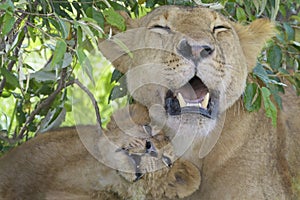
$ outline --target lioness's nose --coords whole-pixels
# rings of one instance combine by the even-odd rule
[[[208,45],[194,44],[190,44],[187,40],[183,39],[185,40],[181,40],[177,48],[178,53],[182,55],[184,57],[191,60],[196,64],[202,60],[208,57],[213,53],[214,49],[212,46]]]

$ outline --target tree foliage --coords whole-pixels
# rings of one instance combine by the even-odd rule
[[[283,92],[286,84],[293,85],[297,94],[300,95],[300,75],[299,71],[300,53],[300,1],[284,0],[222,0],[218,1],[184,0],[118,0],[114,1],[106,0],[81,0],[77,1],[65,0],[35,0],[31,1],[17,0],[5,0],[0,5],[0,101],[1,105],[0,114],[0,151],[4,152],[13,146],[34,136],[37,131],[42,131],[57,126],[63,122],[66,126],[71,124],[69,114],[73,112],[71,100],[75,91],[79,90],[89,97],[87,101],[93,101],[93,107],[99,104],[102,121],[97,120],[98,123],[105,123],[116,106],[115,102],[108,103],[108,98],[118,96],[112,90],[116,84],[114,80],[118,79],[117,73],[112,77],[111,65],[101,56],[97,47],[99,38],[109,37],[110,31],[103,28],[110,26],[124,31],[126,29],[123,17],[116,11],[124,10],[134,17],[140,17],[158,5],[175,4],[194,6],[199,5],[209,6],[216,9],[232,20],[246,24],[258,18],[267,17],[275,22],[278,30],[276,37],[267,46],[258,59],[257,65],[248,80],[248,84],[244,96],[245,108],[251,112],[259,110],[263,106],[268,117],[272,118],[272,124],[276,124],[277,109],[281,107],[281,99],[279,93]],[[97,63],[92,59],[98,57]],[[84,78],[79,78],[83,72]],[[101,62],[101,66],[94,65]],[[84,83],[88,78],[88,84]]]

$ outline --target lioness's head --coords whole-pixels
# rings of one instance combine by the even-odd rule
[[[200,7],[187,7],[166,6],[160,7],[141,19],[130,22],[131,26],[127,31],[116,36],[100,45],[101,50],[113,63],[116,68],[126,75],[128,89],[130,94],[134,99],[147,107],[154,123],[164,125],[166,132],[179,133],[178,142],[182,144],[184,140],[190,141],[193,137],[200,138],[209,137],[217,138],[217,133],[210,135],[216,127],[220,126],[223,113],[240,97],[244,90],[248,72],[255,66],[256,58],[265,42],[273,35],[273,26],[268,20],[260,19],[247,26],[244,26],[231,22],[214,10]],[[213,143],[217,140],[212,138]]]

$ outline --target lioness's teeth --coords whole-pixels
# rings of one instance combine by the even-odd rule
[[[187,103],[187,106],[200,107],[201,107],[201,104],[199,103]]]
[[[184,107],[187,106],[185,101],[181,93],[178,93],[177,96],[178,102],[179,100],[180,107]]]
[[[202,108],[205,108],[206,109],[208,105],[210,95],[209,94],[208,92],[201,103],[202,104]]]

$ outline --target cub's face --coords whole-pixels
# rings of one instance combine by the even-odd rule
[[[176,138],[172,141],[180,146],[185,142],[188,147],[193,139],[199,139],[198,143],[204,144],[204,138],[213,143],[208,145],[210,149],[218,138],[224,119],[224,113],[241,95],[244,90],[248,69],[243,47],[240,42],[241,39],[233,24],[215,11],[202,7],[191,8],[171,6],[166,6],[157,9],[135,23],[135,27],[115,36],[110,40],[103,43],[100,47],[104,54],[113,62],[114,66],[126,75],[127,84],[130,95],[137,101],[148,107],[153,124],[164,129],[169,135]]]

